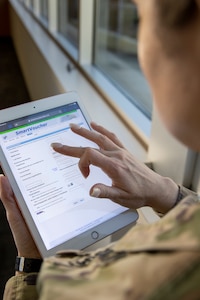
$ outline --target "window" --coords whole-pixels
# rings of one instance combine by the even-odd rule
[[[129,122],[130,126],[137,135],[137,128],[148,138],[150,135],[151,125],[152,105],[151,92],[140,68],[137,55],[137,40],[138,18],[136,6],[129,0],[54,0],[50,1],[46,0],[28,0],[27,4],[41,23],[45,26],[49,36],[63,49],[67,57],[71,58],[72,64],[67,64],[68,70],[78,67],[86,77],[107,101],[113,101],[115,105],[117,113],[122,112],[120,116],[127,125]],[[129,121],[133,120],[133,126]],[[32,10],[32,1],[34,5]]]
[[[78,48],[78,44],[79,36],[78,38],[79,32],[79,0],[58,0],[58,31],[66,38],[76,47]]]
[[[34,4],[34,0],[30,0],[30,5],[33,10]]]
[[[48,0],[40,0],[40,11],[41,17],[45,20],[43,21],[48,22]]]
[[[149,88],[145,79],[141,72],[137,57],[137,36],[138,18],[136,6],[128,0],[96,0],[96,13],[95,36],[94,59],[94,65],[100,69],[128,98],[131,101],[136,105],[149,117],[151,117],[152,107],[151,94]]]

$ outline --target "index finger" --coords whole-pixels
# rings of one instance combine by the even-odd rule
[[[92,141],[97,144],[100,148],[100,149],[109,150],[114,150],[119,148],[117,147],[123,147],[123,146],[119,141],[114,134],[108,131],[102,127],[95,124],[96,123],[91,123],[92,127],[97,132],[89,130],[83,127],[81,127],[76,124],[70,124],[71,130],[75,133]]]
[[[69,146],[58,143],[52,143],[51,145],[54,150],[59,153],[62,154],[74,157],[79,158],[84,154],[85,150],[85,148],[83,147],[77,147]]]
[[[113,132],[109,131],[105,128],[103,126],[99,125],[94,122],[91,122],[91,127],[96,131],[102,134],[110,139],[113,143],[117,145],[121,148],[124,148],[123,144],[121,142],[118,138]]]

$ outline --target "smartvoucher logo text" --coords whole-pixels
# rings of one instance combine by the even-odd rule
[[[32,132],[33,131],[40,129],[41,129],[47,126],[47,123],[41,123],[41,124],[33,126],[27,127],[29,128],[19,130],[15,132],[17,136],[18,135],[24,134],[28,133],[27,134]]]

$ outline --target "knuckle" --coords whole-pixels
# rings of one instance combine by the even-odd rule
[[[89,157],[92,155],[93,155],[94,149],[90,147],[86,147],[84,152],[84,156]]]
[[[110,138],[114,140],[118,139],[115,133],[111,132],[110,133]]]
[[[98,143],[100,146],[105,144],[105,143],[107,139],[104,135],[100,134],[98,136]]]

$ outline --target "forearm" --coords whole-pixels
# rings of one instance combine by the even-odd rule
[[[36,288],[36,282],[38,273],[31,273],[29,274],[23,274],[14,276],[8,280],[8,281],[5,288],[3,300],[28,300],[26,299],[37,300],[38,296]]]

